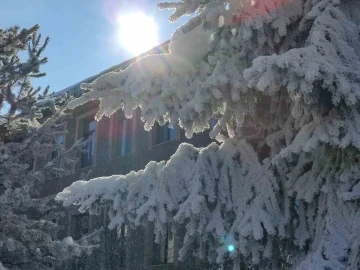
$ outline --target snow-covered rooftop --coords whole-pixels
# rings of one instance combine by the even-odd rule
[[[82,94],[81,85],[83,83],[89,83],[91,82],[102,75],[109,72],[116,72],[122,70],[126,68],[140,58],[147,55],[163,53],[168,52],[168,49],[169,41],[166,41],[161,44],[155,47],[150,50],[139,55],[126,61],[121,63],[122,64],[115,65],[97,74],[83,80],[79,82],[64,89],[54,93],[53,95],[58,96],[64,93],[67,93],[76,97],[80,96]]]

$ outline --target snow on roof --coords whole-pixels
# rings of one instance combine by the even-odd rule
[[[67,93],[76,97],[81,95],[81,84],[84,83],[89,83],[91,82],[102,75],[106,73],[114,71],[116,72],[122,70],[126,68],[140,58],[147,55],[163,53],[168,52],[168,50],[169,40],[161,44],[148,51],[141,54],[122,63],[111,67],[97,74],[83,80],[75,84],[64,89],[54,93],[53,96],[58,96],[62,94]]]

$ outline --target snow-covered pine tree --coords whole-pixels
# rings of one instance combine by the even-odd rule
[[[176,20],[185,14],[195,14],[187,23],[174,32],[170,42],[171,53],[144,57],[122,72],[105,74],[90,84],[82,85],[88,92],[70,103],[69,107],[73,108],[90,100],[100,99],[100,107],[97,118],[110,115],[121,107],[129,118],[134,109],[140,107],[146,130],[150,130],[156,120],[161,125],[168,123],[172,126],[178,123],[188,137],[208,129],[210,120],[215,117],[218,122],[209,134],[220,142],[201,149],[183,143],[168,162],[149,163],[145,169],[122,176],[100,177],[87,182],[77,182],[56,196],[66,204],[81,204],[80,211],[89,209],[90,215],[98,204],[110,204],[111,227],[120,226],[123,222],[138,225],[148,220],[154,222],[157,235],[161,235],[167,222],[171,222],[175,230],[181,226],[186,228],[184,243],[180,251],[180,260],[197,246],[198,256],[203,257],[205,243],[209,246],[208,259],[222,263],[228,254],[227,246],[231,244],[235,249],[229,254],[235,261],[234,269],[244,266],[265,269],[360,269],[360,106],[360,0],[189,0],[185,1],[159,3],[160,8],[175,9],[169,20]]]
[[[40,198],[39,194],[46,175],[51,173],[59,176],[70,173],[69,167],[75,163],[74,152],[79,150],[85,142],[79,141],[70,149],[65,150],[58,141],[58,137],[65,134],[65,122],[71,115],[64,113],[67,104],[70,99],[64,96],[55,97],[47,95],[48,87],[42,94],[40,88],[33,88],[30,79],[44,76],[39,67],[47,62],[47,58],[42,58],[42,53],[48,43],[49,37],[41,44],[41,36],[38,32],[39,27],[36,25],[29,29],[22,29],[15,27],[0,31],[0,199],[0,269],[52,269],[56,265],[74,256],[79,256],[85,252],[90,252],[95,246],[88,241],[95,237],[96,233],[75,243],[70,236],[62,241],[56,241],[52,239],[56,224],[49,220],[45,220],[53,211],[59,208],[50,203],[48,199]],[[46,156],[56,151],[53,161],[40,163],[39,160],[46,161]],[[28,57],[24,61],[18,56],[28,50]]]

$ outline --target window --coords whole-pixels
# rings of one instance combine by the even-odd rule
[[[119,228],[118,229],[117,234],[118,232],[118,239],[120,243],[117,243],[119,246],[120,247],[118,259],[119,259],[119,266],[121,267],[125,267],[126,265],[126,239],[128,231],[128,228],[126,224],[121,224],[123,225]]]
[[[167,231],[165,236],[164,236],[160,239],[159,243],[154,242],[153,245],[153,254],[152,263],[153,265],[160,264],[164,264],[173,263],[174,247],[174,237],[169,227],[168,227]],[[154,238],[152,239],[155,239],[155,235],[153,236]]]
[[[56,143],[62,146],[63,148],[64,140],[64,135],[61,135],[57,138]],[[51,156],[51,160],[52,160],[58,157],[59,154],[58,151],[53,151]]]
[[[80,239],[85,235],[89,233],[89,218],[88,214],[78,214],[72,216],[72,220],[71,220],[73,232],[72,235],[75,240],[79,240]]]
[[[126,238],[128,231],[128,226],[126,224],[122,224],[121,227],[119,227],[117,231],[118,235],[118,237],[122,240],[126,239]]]
[[[133,132],[134,123],[133,119],[127,119],[122,111],[118,111],[116,115],[113,119],[113,130],[111,135],[113,139],[112,144],[111,153],[112,151],[112,157],[124,156],[132,152]]]
[[[71,229],[72,231],[71,236],[75,239],[73,240],[78,240],[82,238],[84,236],[89,233],[89,215],[87,214],[79,214],[75,215],[72,215],[71,220]],[[72,263],[72,269],[75,270],[83,270],[87,269],[86,266],[86,257],[82,256],[81,257],[75,258]]]
[[[28,166],[27,171],[32,171],[34,168],[35,158],[31,158],[28,162],[29,168]]]
[[[120,126],[121,132],[121,156],[123,156],[131,152],[132,134],[132,121],[133,120],[124,118]]]
[[[94,161],[95,147],[95,131],[96,123],[94,119],[90,118],[91,119],[83,120],[83,125],[82,136],[85,140],[89,139],[85,147],[86,152],[81,154],[81,168],[87,167],[92,165]]]
[[[51,153],[51,161],[53,161],[53,162],[54,168],[60,168],[61,166],[60,160],[54,160],[57,158],[59,157],[59,150],[56,150]],[[64,147],[64,135],[60,135],[56,140],[56,142],[60,147]],[[51,172],[50,175],[51,178],[60,176],[56,173],[56,170],[55,170]]]
[[[82,257],[78,258],[74,258],[73,262],[72,263],[72,270],[86,270],[86,260]]]
[[[175,140],[176,138],[176,129],[174,128],[170,128],[166,125],[160,126],[157,122],[155,125],[155,133],[156,137],[155,144],[160,144],[169,141]]]
[[[209,125],[210,123],[210,127],[212,130],[217,123],[217,119],[212,118],[212,120],[211,118]]]

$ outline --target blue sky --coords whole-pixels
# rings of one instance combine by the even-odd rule
[[[49,57],[49,62],[41,70],[47,73],[46,77],[34,80],[32,84],[43,86],[50,85],[51,92],[61,90],[86,78],[96,74],[112,66],[120,63],[134,56],[123,48],[117,34],[119,26],[116,22],[116,17],[133,12],[141,11],[148,16],[153,16],[158,26],[159,43],[170,38],[172,32],[184,21],[171,24],[168,20],[171,11],[166,10],[159,11],[156,5],[157,0],[30,0],[2,0],[0,12],[1,21],[0,28],[6,28],[16,24],[22,27],[29,27],[35,24],[40,24],[40,31],[43,36],[50,36],[51,40],[43,55]]]

